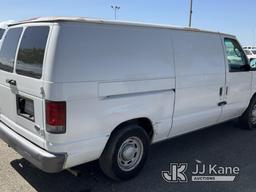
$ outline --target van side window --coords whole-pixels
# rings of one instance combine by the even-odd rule
[[[225,38],[224,43],[225,41],[225,44],[226,54],[229,66],[229,72],[239,72],[248,71],[248,64],[249,64],[246,56],[243,50],[237,41],[233,39]]]
[[[1,48],[0,55],[0,69],[1,69],[8,72],[13,72],[14,64],[17,48],[18,43],[23,29],[21,28],[16,28],[12,29],[9,29],[6,35]]]
[[[30,27],[26,28],[23,36],[21,41],[18,53],[16,68],[16,73],[22,75],[40,79],[42,75],[42,68],[44,57],[45,49],[48,37],[49,30],[49,26],[36,26],[34,27]]]

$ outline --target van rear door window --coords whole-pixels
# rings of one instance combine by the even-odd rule
[[[0,40],[1,40],[5,31],[5,29],[0,28]]]
[[[0,69],[1,69],[8,72],[13,72],[13,69],[17,47],[20,37],[21,34],[23,29],[21,28],[15,28],[13,29],[9,29],[6,35],[1,48],[0,55]]]
[[[42,70],[45,51],[46,44],[48,39],[49,27],[47,26],[37,26],[33,27],[30,27],[26,28],[20,44],[17,60],[16,69],[16,73],[22,75],[40,79],[42,75]]]

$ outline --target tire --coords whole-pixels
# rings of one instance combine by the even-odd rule
[[[121,127],[116,131],[112,133],[108,142],[99,160],[100,167],[105,175],[110,178],[117,181],[124,180],[128,180],[136,176],[140,172],[144,165],[147,158],[148,151],[150,143],[149,137],[143,128],[137,125],[126,125]]]
[[[256,130],[256,97],[253,97],[247,109],[244,113],[240,118],[240,123],[242,124],[243,128],[250,130]]]

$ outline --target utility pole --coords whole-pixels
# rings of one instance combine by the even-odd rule
[[[193,7],[193,0],[190,0],[190,4],[189,15],[189,27],[193,26],[192,25],[192,21]]]
[[[111,7],[114,11],[114,15],[115,21],[117,18],[117,11],[120,10],[121,7],[117,6],[115,6],[111,5]]]

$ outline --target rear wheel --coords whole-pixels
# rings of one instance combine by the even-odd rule
[[[256,130],[256,97],[253,97],[247,109],[243,115],[241,116],[240,121],[242,123],[243,127],[244,128],[252,130]]]
[[[122,127],[113,133],[110,138],[99,160],[100,166],[105,175],[115,180],[126,180],[131,178],[137,175],[143,167],[145,163],[147,156],[149,145],[149,138],[147,134],[143,128],[137,125],[127,125]]]

